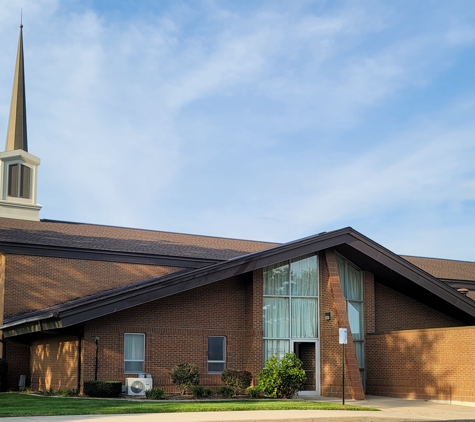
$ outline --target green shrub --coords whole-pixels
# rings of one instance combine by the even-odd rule
[[[224,382],[226,386],[231,387],[234,391],[234,393],[238,393],[239,391],[243,391],[251,385],[252,379],[252,374],[247,371],[238,371],[230,369],[225,369],[221,376],[222,381]]]
[[[218,388],[218,394],[223,397],[226,398],[231,398],[234,394],[234,390],[232,387],[228,386],[222,386]]]
[[[193,397],[198,398],[208,397],[212,394],[211,389],[207,388],[208,387],[203,387],[199,385],[195,385],[191,389]]]
[[[164,390],[162,388],[156,387],[157,388],[152,388],[152,389],[145,392],[145,395],[147,399],[154,400],[159,400],[163,398],[165,394]]]
[[[118,397],[122,392],[122,383],[118,381],[84,381],[84,394],[90,397]]]
[[[255,387],[249,387],[246,391],[247,395],[251,398],[260,398],[262,394],[262,393],[259,387],[257,386],[253,386]]]
[[[8,364],[6,360],[2,358],[0,358],[0,377],[6,374],[8,369]]]
[[[275,355],[265,361],[265,367],[259,374],[257,378],[260,390],[267,396],[275,398],[291,398],[297,392],[302,389],[303,385],[306,380],[305,372],[302,367],[302,362],[298,359],[294,353],[287,353],[280,361]]]
[[[186,390],[191,390],[195,386],[199,385],[199,374],[198,367],[195,365],[187,363],[180,363],[174,367],[170,374],[170,378],[173,383],[179,387],[182,395],[185,395]]]

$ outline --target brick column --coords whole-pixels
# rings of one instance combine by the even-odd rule
[[[254,380],[254,386],[256,383],[256,377],[263,368],[263,287],[263,270],[261,269],[253,270],[251,291],[252,295],[252,302],[251,306],[246,308],[252,313],[252,319],[250,322],[250,340],[248,358],[246,369],[252,373]]]
[[[345,357],[346,373],[348,377],[351,394],[351,398],[358,400],[365,399],[365,396],[354,345],[349,323],[345,300],[341,286],[336,258],[333,250],[326,250],[325,253],[329,274],[328,281],[334,304],[334,308],[339,322],[339,328],[348,328],[348,343],[345,347]]]

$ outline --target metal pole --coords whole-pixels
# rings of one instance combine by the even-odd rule
[[[342,404],[345,405],[345,344],[342,344]]]

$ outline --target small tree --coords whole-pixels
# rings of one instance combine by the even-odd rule
[[[258,385],[261,391],[267,396],[275,398],[291,398],[297,392],[302,389],[303,385],[306,380],[305,372],[302,367],[302,362],[298,359],[294,353],[287,353],[281,360],[274,356],[266,360],[264,369],[258,374]]]
[[[184,395],[187,389],[191,391],[194,386],[199,385],[199,374],[198,367],[195,365],[187,363],[180,363],[174,367],[170,374],[170,378],[173,383],[179,387],[182,395]]]
[[[239,391],[243,391],[251,385],[252,379],[252,374],[248,371],[238,371],[230,369],[226,369],[222,372],[221,379],[225,385],[232,388],[236,395]]]

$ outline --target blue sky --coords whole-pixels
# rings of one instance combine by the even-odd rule
[[[29,151],[41,159],[38,196],[44,218],[283,242],[321,232],[350,226],[399,254],[475,260],[475,1],[392,1],[195,1],[7,0],[0,3],[0,133],[6,134],[21,7],[23,12]]]

